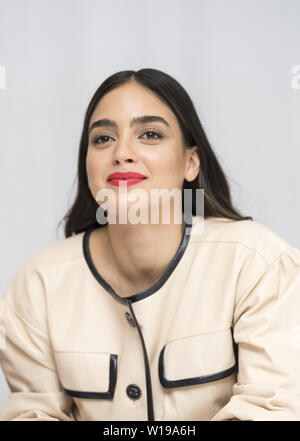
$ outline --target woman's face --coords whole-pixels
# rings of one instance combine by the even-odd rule
[[[196,151],[197,147],[187,150],[183,149],[181,132],[176,118],[172,111],[150,90],[136,83],[127,83],[107,93],[98,103],[90,119],[89,127],[90,131],[86,163],[89,188],[95,199],[99,190],[108,189],[115,192],[117,205],[119,204],[118,195],[119,187],[113,185],[106,180],[111,173],[118,172],[131,171],[140,173],[148,178],[127,187],[127,196],[134,189],[142,189],[146,192],[148,200],[148,208],[151,209],[151,189],[162,190],[182,189],[184,179],[191,181],[196,178],[199,171],[199,163]],[[146,115],[156,116],[164,120],[131,124],[132,118],[141,117]],[[109,124],[99,125],[98,121],[104,119],[114,121],[115,127]],[[131,201],[127,200],[128,208],[138,200]]]

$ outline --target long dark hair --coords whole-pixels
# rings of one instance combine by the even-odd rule
[[[77,193],[74,203],[59,223],[65,221],[64,232],[66,238],[70,236],[81,232],[96,224],[101,227],[96,218],[96,211],[100,207],[89,190],[86,169],[86,158],[88,146],[88,129],[91,116],[100,99],[108,92],[124,84],[134,81],[151,90],[165,102],[176,116],[181,130],[184,149],[197,145],[200,162],[200,171],[198,176],[191,182],[184,180],[183,189],[192,189],[192,214],[196,215],[196,189],[204,189],[204,218],[213,217],[220,217],[235,220],[253,220],[252,216],[243,216],[233,207],[228,183],[224,173],[211,147],[197,114],[192,100],[179,82],[169,75],[159,70],[150,68],[145,68],[137,71],[127,70],[118,72],[110,76],[98,87],[91,100],[86,111],[80,143],[77,177]]]

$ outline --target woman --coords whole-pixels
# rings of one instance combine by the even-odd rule
[[[0,411],[0,420],[298,420],[300,416],[300,346],[298,337],[300,322],[300,251],[251,217],[243,217],[232,205],[227,180],[209,144],[190,98],[180,84],[167,74],[153,68],[136,71],[123,71],[109,77],[96,91],[87,109],[81,138],[78,168],[78,193],[74,204],[65,218],[65,239],[34,254],[18,271],[0,301],[0,323],[6,334],[5,346],[0,352],[1,365],[12,393]],[[182,191],[181,206],[151,199],[153,190]],[[136,189],[144,197],[139,207],[140,213],[158,213],[158,222],[135,222],[133,213]],[[202,228],[197,231],[201,217],[197,208],[200,190],[204,193]],[[167,223],[162,221],[162,211],[168,207],[170,218]],[[113,198],[105,202],[102,191]],[[121,222],[121,211],[125,212],[125,222]],[[185,205],[186,193],[192,203]],[[174,222],[179,212],[182,222]],[[133,178],[125,173],[139,173]]]

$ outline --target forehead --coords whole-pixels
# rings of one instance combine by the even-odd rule
[[[156,94],[149,89],[141,85],[134,83],[129,83],[112,90],[102,97],[100,101],[97,104],[90,119],[91,124],[96,120],[100,118],[107,118],[127,122],[133,117],[135,116],[147,114],[155,115],[164,117],[169,123],[170,127],[175,126],[179,129],[178,123],[176,117],[170,108]]]

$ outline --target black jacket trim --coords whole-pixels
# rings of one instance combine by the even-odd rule
[[[151,295],[160,289],[171,275],[180,261],[186,249],[190,239],[191,231],[193,224],[191,223],[185,223],[185,226],[180,245],[171,261],[166,270],[159,280],[151,287],[141,292],[127,297],[123,297],[119,296],[100,274],[97,270],[92,260],[89,247],[89,238],[90,234],[94,229],[99,228],[99,225],[93,225],[87,230],[83,236],[83,252],[85,260],[89,268],[96,279],[117,301],[128,306],[130,300],[130,304],[143,299]]]
[[[166,344],[160,352],[159,361],[159,378],[161,383],[163,387],[168,388],[175,388],[200,384],[204,384],[210,382],[219,380],[231,375],[238,369],[237,362],[231,367],[223,371],[213,374],[177,380],[167,380],[165,375],[164,362],[164,353]]]
[[[141,340],[143,351],[145,367],[146,386],[147,390],[147,405],[148,421],[155,421],[153,398],[151,380],[151,376],[148,357],[146,348],[142,332],[139,325],[132,307],[131,302],[129,302],[129,307],[132,314],[137,327],[138,332]]]
[[[92,392],[78,391],[67,389],[62,386],[64,392],[68,395],[74,397],[92,399],[109,399],[113,398],[116,384],[117,376],[117,355],[110,354],[110,363],[109,386],[109,390],[106,392]]]
[[[238,352],[239,354],[238,345],[235,341],[234,338],[234,329],[232,325],[230,329],[231,330],[233,346],[234,352],[236,363],[237,371],[238,369]]]

